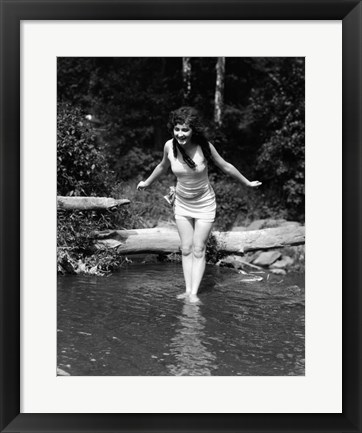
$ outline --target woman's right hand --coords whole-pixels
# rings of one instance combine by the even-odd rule
[[[147,188],[148,186],[145,181],[140,181],[136,188],[139,192],[140,189],[141,191]]]

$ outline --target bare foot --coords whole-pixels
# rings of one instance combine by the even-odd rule
[[[197,295],[195,294],[190,294],[189,299],[190,303],[201,303],[201,302]]]
[[[175,298],[180,299],[185,299],[190,295],[189,292],[184,292],[184,293],[177,295],[177,297]]]

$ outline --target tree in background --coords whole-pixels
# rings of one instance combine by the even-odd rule
[[[222,123],[223,106],[224,98],[224,88],[225,66],[225,57],[218,57],[216,65],[216,81],[215,92],[214,115],[214,120],[217,126],[220,127]]]
[[[186,105],[187,105],[190,98],[191,92],[191,58],[189,57],[184,57],[182,58],[183,64],[182,62],[183,82],[183,97]]]

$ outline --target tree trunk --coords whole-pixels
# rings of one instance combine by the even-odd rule
[[[91,210],[112,209],[124,205],[129,204],[131,200],[125,199],[116,199],[104,197],[79,197],[57,196],[57,205],[58,209],[77,210]]]
[[[188,103],[190,98],[191,92],[191,58],[189,57],[183,57],[183,95],[185,103]]]
[[[222,121],[223,108],[224,90],[224,86],[225,64],[225,57],[218,57],[216,68],[216,80],[215,97],[214,120],[217,125],[221,127]]]
[[[103,231],[93,233],[95,244],[98,248],[116,248],[120,254],[155,253],[172,253],[179,252],[180,243],[180,239],[176,228],[173,229],[161,227],[148,229]],[[260,230],[239,232],[220,232],[216,231],[212,232],[216,239],[219,251],[230,253],[237,253],[242,254],[247,252],[256,250],[277,248],[285,246],[304,244],[305,240],[305,229],[303,226],[297,227],[286,226],[286,227],[273,228]]]

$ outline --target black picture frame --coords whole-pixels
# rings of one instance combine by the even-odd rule
[[[76,432],[80,431],[95,432],[147,432],[151,431],[184,432],[245,432],[250,431],[361,432],[361,426],[361,287],[361,166],[361,148],[362,6],[360,1],[336,0],[296,1],[193,0],[139,0],[128,1],[116,0],[39,1],[31,0],[1,0],[1,152],[0,156],[1,194],[0,198],[1,244],[0,268],[1,284],[1,313],[0,383],[1,409],[0,426],[1,432]],[[109,19],[138,20],[150,19],[249,20],[342,20],[343,44],[343,224],[343,361],[343,410],[340,414],[148,414],[20,414],[20,261],[21,257],[20,206],[20,20],[105,20]]]

